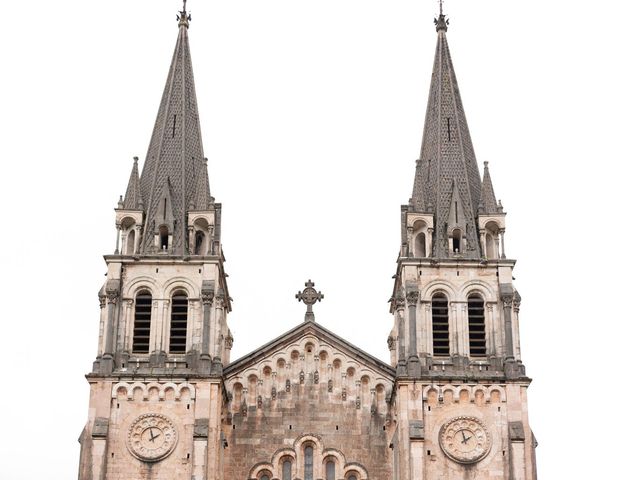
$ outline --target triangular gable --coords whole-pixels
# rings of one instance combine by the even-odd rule
[[[353,375],[367,375],[372,383],[376,381],[386,383],[393,382],[395,371],[391,366],[359,348],[322,326],[315,322],[304,322],[246,355],[229,364],[224,371],[225,378],[232,383],[234,378],[244,377],[250,369],[259,377],[264,374],[265,367],[275,373],[284,361],[285,367],[290,370],[294,368],[308,376],[304,381],[313,381],[312,377],[315,371],[325,368],[329,365],[340,364],[340,368],[346,372],[350,367],[357,371]]]

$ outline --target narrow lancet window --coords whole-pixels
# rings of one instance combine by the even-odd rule
[[[304,480],[313,480],[313,449],[310,445],[304,448]]]
[[[486,329],[485,324],[484,301],[478,294],[472,294],[468,299],[468,314],[469,336],[469,340],[470,356],[486,356]]]
[[[170,347],[169,349],[170,353],[186,353],[188,307],[188,298],[184,292],[178,292],[173,295],[171,305]]]
[[[448,305],[448,298],[443,293],[437,293],[432,298],[432,324],[433,346],[433,352],[434,356],[450,356],[449,324]]]
[[[169,232],[167,227],[162,225],[159,229],[160,241],[160,249],[164,251],[168,250],[169,238]]]
[[[204,251],[205,236],[204,232],[203,232],[199,230],[196,232],[195,241],[195,254],[198,255],[203,255],[207,252]]]
[[[283,474],[282,476],[283,480],[292,480],[291,473],[292,475],[292,465],[291,461],[287,460],[283,463]]]
[[[150,343],[151,311],[152,313],[152,298],[150,293],[146,291],[142,291],[136,296],[134,318],[134,325],[132,349],[132,353],[149,353]]]
[[[453,231],[452,239],[453,241],[453,253],[457,254],[461,252],[461,230],[457,229]]]
[[[422,232],[417,234],[415,242],[415,250],[414,255],[418,258],[422,258],[426,257],[426,238],[425,233]]]
[[[326,464],[326,480],[335,480],[335,463],[332,461],[328,461]]]

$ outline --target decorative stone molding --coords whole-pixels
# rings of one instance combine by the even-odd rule
[[[163,402],[166,398],[168,393],[171,392],[175,395],[175,401],[181,401],[182,397],[181,393],[186,389],[189,393],[188,396],[189,400],[195,400],[195,388],[192,384],[184,382],[179,384],[171,382],[164,383],[152,382],[119,382],[112,386],[112,399],[119,399],[122,392],[129,401],[134,400],[134,394],[136,389],[140,389],[143,400],[149,400],[149,391],[154,388],[158,390],[158,399]]]
[[[406,292],[406,299],[409,306],[416,306],[417,303],[419,299],[419,291],[417,290],[411,290]]]

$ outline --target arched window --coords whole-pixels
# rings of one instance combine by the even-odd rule
[[[197,232],[196,230],[195,241],[195,254],[198,255],[202,255],[206,254],[205,249],[205,233],[199,230]]]
[[[133,255],[134,253],[135,241],[135,229],[131,229],[128,234],[127,236],[126,249],[125,254],[128,255]]]
[[[436,293],[432,298],[432,323],[433,345],[433,352],[434,356],[450,356],[449,326],[448,305],[448,299],[443,293]]]
[[[159,228],[160,242],[160,249],[164,251],[168,250],[169,242],[169,232],[167,227],[163,225]]]
[[[137,294],[135,301],[134,322],[134,326],[132,348],[132,353],[149,353],[150,343],[151,311],[152,313],[152,295],[147,291],[142,291]]]
[[[495,240],[491,233],[486,233],[485,237],[486,249],[486,257],[489,259],[497,259]]]
[[[414,256],[420,258],[426,257],[426,237],[424,232],[421,232],[416,235],[415,242]]]
[[[461,231],[459,229],[455,229],[457,230],[454,230],[452,235],[453,243],[453,253],[457,254],[462,252],[462,246],[461,248],[462,243],[461,241],[462,235]]]
[[[357,480],[357,479],[356,475],[352,474],[350,476],[349,474],[348,480]]]
[[[326,480],[335,480],[335,462],[332,460],[330,460],[326,462]]]
[[[260,477],[260,480],[269,480],[269,476],[267,474],[263,473]]]
[[[486,333],[484,307],[484,300],[479,294],[473,294],[468,297],[468,319],[470,356],[486,356]]]
[[[307,445],[304,450],[304,480],[313,480],[313,447]]]
[[[292,465],[291,461],[287,459],[283,463],[283,470],[282,479],[285,480],[291,480],[292,470]]]
[[[171,305],[171,317],[169,349],[170,353],[186,353],[188,307],[188,298],[184,292],[175,292],[172,298]]]

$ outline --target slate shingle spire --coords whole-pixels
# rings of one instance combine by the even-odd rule
[[[155,247],[154,238],[158,233],[161,226],[166,227],[172,236],[172,253],[179,255],[186,253],[188,246],[186,223],[187,209],[195,200],[198,177],[206,174],[206,168],[202,165],[204,156],[188,36],[188,29],[191,18],[184,7],[178,16],[179,32],[172,60],[157,116],[140,182],[145,213],[145,222],[142,249],[143,253],[152,253]],[[209,196],[207,177],[204,195]]]
[[[478,229],[475,220],[481,195],[481,180],[456,78],[446,35],[449,23],[444,14],[440,13],[439,17],[434,20],[438,37],[422,142],[410,208],[417,212],[425,212],[432,207],[435,220],[433,252],[434,258],[446,258],[451,256],[447,222],[453,207],[458,209],[458,223],[462,228],[466,246],[460,256],[467,258],[480,258]],[[460,201],[459,205],[453,205],[454,184]]]

